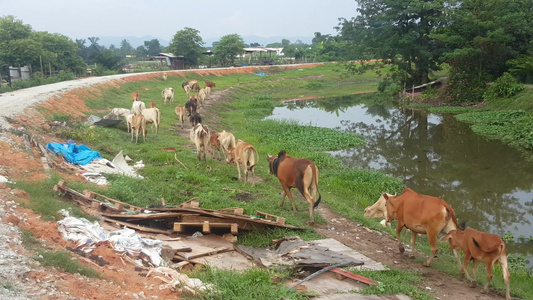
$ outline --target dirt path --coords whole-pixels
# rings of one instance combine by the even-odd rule
[[[420,289],[426,291],[438,299],[484,300],[505,298],[503,293],[491,291],[487,294],[481,294],[482,287],[470,288],[467,281],[463,281],[430,267],[423,267],[421,262],[416,262],[408,258],[407,253],[403,254],[399,253],[396,239],[389,235],[369,229],[343,217],[327,207],[327,200],[317,208],[317,212],[329,223],[325,224],[315,224],[312,228],[327,238],[333,238],[369,257],[391,268],[419,272],[423,279],[418,285]],[[212,124],[216,126],[220,124],[220,117],[216,112],[217,103],[226,101],[228,97],[227,91],[215,91],[212,95],[206,106],[199,111],[202,115],[207,124]],[[182,137],[188,138],[191,126],[188,124],[178,132]],[[424,256],[422,252],[416,251],[416,257]],[[302,196],[294,194],[296,199],[303,200]],[[258,178],[257,182],[262,182],[262,178]]]
[[[29,230],[49,249],[66,249],[69,245],[60,238],[55,223],[46,222],[30,210],[23,208],[18,204],[28,202],[29,195],[23,191],[9,188],[4,184],[0,183],[0,269],[0,299],[127,299],[138,298],[168,299],[175,298],[176,294],[158,290],[159,280],[144,277],[143,270],[136,270],[134,266],[117,259],[114,254],[101,249],[99,253],[110,264],[99,268],[82,257],[76,257],[80,262],[100,270],[108,280],[91,279],[49,268],[43,268],[31,258],[37,254],[25,250],[21,245],[21,230]],[[154,73],[147,75],[92,79],[87,81],[74,81],[8,93],[0,96],[0,175],[14,179],[21,178],[41,180],[45,177],[37,150],[28,151],[20,137],[8,132],[13,127],[3,117],[14,118],[19,121],[18,130],[25,131],[24,124],[38,125],[43,119],[34,110],[26,108],[45,102],[50,107],[55,106],[64,109],[70,109],[70,113],[76,114],[80,107],[80,97],[70,91],[77,88],[90,89],[92,85],[97,83],[116,84],[112,80],[143,80],[159,75]],[[344,218],[327,208],[327,198],[317,209],[317,213],[321,214],[328,224],[316,224],[313,228],[319,233],[329,238],[334,238],[390,268],[419,271],[424,279],[418,284],[421,289],[431,288],[430,293],[437,299],[504,299],[499,295],[493,292],[487,295],[480,294],[481,288],[470,289],[466,281],[462,281],[432,268],[422,267],[421,263],[412,261],[398,252],[395,240],[391,237],[368,229]],[[220,117],[216,111],[217,103],[224,101],[229,97],[227,92],[214,90],[207,105],[199,111],[210,125],[220,131]],[[181,135],[188,139],[190,126],[186,121],[184,129],[174,128]],[[67,176],[77,177],[71,174],[63,174]]]

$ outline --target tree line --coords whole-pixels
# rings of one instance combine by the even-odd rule
[[[388,67],[379,87],[380,91],[394,92],[430,81],[439,70],[447,73],[448,80],[442,95],[455,104],[481,100],[489,82],[499,79],[504,86],[510,86],[507,90],[516,90],[513,86],[514,82],[533,83],[533,0],[418,0],[403,1],[391,0],[356,0],[358,4],[357,16],[350,19],[340,18],[334,35],[315,32],[311,45],[298,41],[293,43],[285,39],[265,46],[283,48],[284,56],[313,62],[342,61],[347,74],[375,69],[382,73],[384,65]],[[258,42],[246,45],[238,34],[225,35],[211,47],[205,45],[198,30],[187,27],[176,32],[168,47],[162,47],[157,39],[147,41],[135,49],[124,39],[119,47],[112,45],[108,48],[98,44],[97,36],[73,41],[64,35],[33,31],[30,26],[12,16],[0,17],[0,72],[5,72],[5,66],[32,65],[34,70],[44,62],[50,67],[80,75],[84,73],[87,65],[98,65],[104,69],[121,71],[127,56],[145,57],[167,52],[184,57],[186,67],[217,64],[221,66],[233,65],[246,46],[259,46]],[[377,60],[381,62],[369,64],[354,63],[356,60]],[[207,50],[212,50],[213,57],[204,55]]]

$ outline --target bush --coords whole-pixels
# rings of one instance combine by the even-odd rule
[[[520,84],[513,76],[506,72],[494,82],[484,94],[483,97],[487,100],[491,100],[499,98],[507,98],[516,94],[524,89],[524,85]]]

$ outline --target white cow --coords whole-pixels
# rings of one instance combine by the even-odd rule
[[[136,100],[137,101],[133,101],[131,112],[132,114],[136,115],[141,113],[143,109],[146,109],[146,106],[144,102]]]
[[[162,96],[165,104],[166,104],[168,99],[169,103],[173,103],[174,99],[174,89],[172,88],[165,88],[162,92]]]

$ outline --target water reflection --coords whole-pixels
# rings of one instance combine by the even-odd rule
[[[347,98],[287,103],[286,107],[276,108],[270,118],[295,120],[302,124],[326,127],[359,134],[365,136],[366,146],[330,152],[339,157],[348,165],[379,170],[387,174],[403,178],[405,185],[420,193],[441,197],[451,204],[460,220],[468,220],[468,226],[481,230],[502,235],[506,232],[512,232],[515,237],[523,236],[527,239],[532,235],[531,226],[533,219],[533,165],[524,160],[519,152],[498,142],[474,134],[467,125],[456,121],[451,115],[438,115],[377,104],[362,104],[358,98],[346,97]],[[509,244],[510,252],[517,251],[528,256],[533,266],[533,243],[517,245]]]

